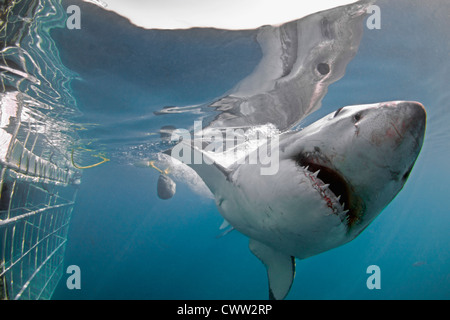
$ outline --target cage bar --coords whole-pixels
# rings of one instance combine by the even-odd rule
[[[21,103],[22,99],[20,92],[6,92],[0,94],[0,263],[0,299],[50,299],[63,273],[65,247],[72,213],[76,197],[77,186],[74,181],[79,179],[80,173],[65,160],[67,152],[63,148],[59,149],[49,142],[46,132],[34,124],[28,113],[24,112],[25,104]],[[42,113],[39,120],[40,124],[50,121]]]

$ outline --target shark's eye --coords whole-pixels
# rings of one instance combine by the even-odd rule
[[[353,121],[356,123],[360,121],[362,117],[362,113],[360,112],[356,113],[353,117]]]
[[[330,71],[330,66],[326,63],[319,63],[317,66],[317,70],[321,75],[325,75],[329,73]]]

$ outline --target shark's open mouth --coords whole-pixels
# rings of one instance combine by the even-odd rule
[[[340,217],[343,222],[345,219],[349,228],[357,222],[361,214],[361,207],[359,203],[361,201],[354,201],[358,198],[354,194],[350,185],[342,175],[331,165],[330,161],[326,159],[319,153],[313,152],[315,153],[300,153],[295,159],[298,165],[305,171],[312,182],[314,187],[318,190],[326,202],[328,207],[333,211],[333,213]]]

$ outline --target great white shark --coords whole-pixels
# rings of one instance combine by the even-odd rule
[[[394,101],[381,103],[343,107],[315,122],[300,131],[293,131],[280,134],[278,144],[272,146],[279,153],[279,167],[277,173],[270,175],[262,175],[258,164],[238,163],[226,168],[211,160],[200,164],[187,163],[202,179],[214,195],[219,212],[232,227],[250,238],[249,247],[252,253],[261,260],[267,270],[270,299],[284,299],[290,290],[295,274],[295,258],[304,259],[342,245],[356,238],[394,198],[405,185],[422,147],[426,126],[426,111],[421,103],[407,101]],[[194,153],[203,151],[188,143]],[[176,158],[169,150],[165,152]]]

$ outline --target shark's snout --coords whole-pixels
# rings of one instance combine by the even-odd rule
[[[378,116],[376,114],[370,121],[374,123],[377,129],[372,131],[371,139],[374,144],[379,145],[387,143],[388,145],[393,143],[396,147],[408,141],[412,140],[419,149],[422,146],[426,124],[426,112],[424,107],[421,103],[410,101],[403,101],[395,102],[395,101],[382,104],[378,108],[374,110]],[[377,109],[382,111],[378,113]]]
[[[419,120],[423,119],[424,121],[426,118],[426,112],[425,108],[421,103],[413,101],[403,101],[398,103],[396,107],[400,109],[403,109],[406,114],[410,114],[410,116],[414,119]]]
[[[413,137],[416,142],[418,147],[422,146],[426,124],[426,120],[427,116],[426,111],[424,107],[421,103],[417,102],[408,102],[400,102],[397,106],[401,115],[402,115],[401,128],[403,130],[403,134],[409,134]]]
[[[401,101],[403,102],[394,103],[396,110],[397,108],[397,113],[401,121],[404,123],[402,129],[405,130],[411,129],[411,127],[417,128],[419,132],[423,132],[426,124],[426,111],[424,107],[421,103],[417,102],[409,101]]]
[[[356,139],[351,140],[351,146],[341,150],[347,150],[345,159],[342,164],[337,165],[339,169],[353,188],[355,194],[359,195],[365,205],[366,211],[361,215],[360,223],[355,229],[355,235],[371,222],[385,205],[390,202],[397,193],[402,189],[410,174],[423,145],[425,133],[427,116],[424,106],[420,103],[412,101],[395,101],[377,104],[364,109],[360,108],[355,110],[353,114],[361,114],[356,123],[357,130]],[[358,163],[362,164],[357,171]]]

